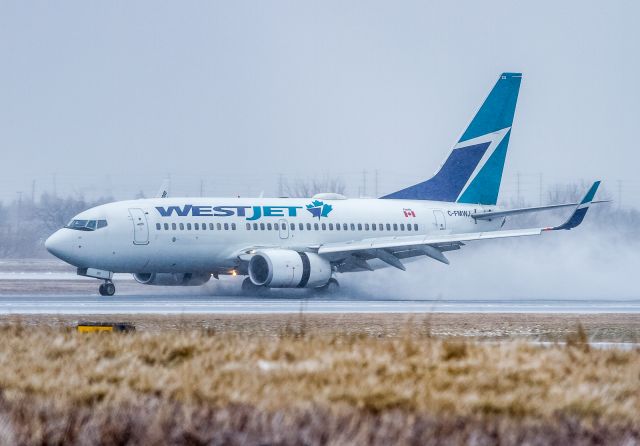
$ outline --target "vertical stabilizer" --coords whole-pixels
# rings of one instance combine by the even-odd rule
[[[415,199],[492,205],[496,204],[502,176],[522,75],[521,73],[503,73],[439,170],[431,179],[382,197],[386,199]]]

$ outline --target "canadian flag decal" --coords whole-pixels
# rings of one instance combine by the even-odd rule
[[[406,217],[416,217],[416,216],[415,212],[411,209],[405,209],[407,208],[403,209],[404,215]]]

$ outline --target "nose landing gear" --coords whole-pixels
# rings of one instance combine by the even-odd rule
[[[111,280],[105,280],[105,282],[104,283],[100,285],[98,290],[100,295],[105,296],[113,296],[115,293],[115,286]]]

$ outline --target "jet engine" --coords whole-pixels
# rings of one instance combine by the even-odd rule
[[[139,283],[147,285],[174,286],[197,286],[202,285],[210,280],[211,275],[207,273],[137,273],[133,275],[134,279]]]
[[[250,260],[248,268],[250,280],[254,285],[272,288],[313,288],[322,286],[328,283],[332,272],[330,262],[317,254],[281,249],[264,249],[256,252]]]

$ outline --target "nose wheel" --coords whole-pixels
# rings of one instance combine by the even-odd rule
[[[103,296],[113,296],[115,293],[115,285],[110,281],[105,281],[105,283],[101,284],[99,287],[99,294]]]

